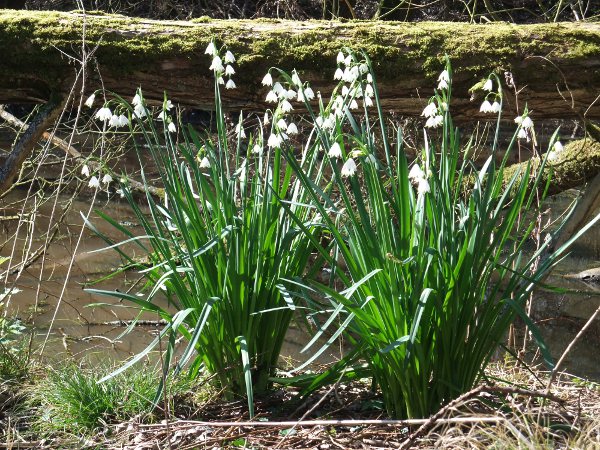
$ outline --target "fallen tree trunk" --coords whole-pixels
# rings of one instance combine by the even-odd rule
[[[600,89],[600,23],[565,23],[516,26],[504,23],[481,25],[441,23],[338,22],[261,20],[257,21],[224,21],[203,19],[187,22],[141,20],[115,15],[1,10],[0,15],[0,102],[44,102],[51,91],[69,92],[81,61],[83,47],[93,52],[94,64],[88,65],[87,93],[102,86],[129,98],[140,85],[147,99],[162,102],[165,90],[173,101],[203,109],[213,109],[213,85],[209,59],[203,50],[211,39],[226,45],[237,57],[235,78],[238,88],[224,92],[224,104],[231,109],[258,110],[264,108],[265,89],[260,87],[261,78],[271,66],[298,70],[302,78],[311,82],[313,88],[329,93],[333,84],[332,75],[335,69],[335,55],[343,47],[365,50],[374,63],[384,109],[407,115],[420,114],[435,85],[446,54],[450,57],[454,68],[453,112],[457,120],[476,118],[481,100],[470,102],[468,89],[495,69],[502,78],[507,70],[512,73],[518,87],[526,86],[518,97],[534,111],[534,118],[600,118],[600,102],[594,103]],[[515,102],[505,95],[509,115]]]

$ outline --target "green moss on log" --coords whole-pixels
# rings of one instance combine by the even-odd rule
[[[547,164],[542,175],[542,187],[547,181],[550,174],[552,172],[551,182],[549,188],[549,194],[554,194],[572,188],[581,186],[588,182],[600,172],[600,142],[594,140],[590,138],[587,138],[571,142],[565,146],[563,150],[557,155],[557,158],[547,162]],[[518,163],[506,168],[504,174],[505,185],[507,184],[517,171],[524,173],[526,166],[530,162]],[[532,165],[532,173],[536,174],[541,162],[541,158],[535,158],[530,161]]]
[[[483,76],[492,69],[509,70],[527,64],[527,58],[544,56],[565,65],[600,54],[600,24],[547,24],[518,26],[502,23],[475,25],[448,23],[338,22],[298,22],[271,20],[247,21],[226,21],[203,18],[188,22],[152,21],[98,13],[84,15],[74,13],[3,10],[0,14],[0,59],[5,62],[0,65],[0,75],[43,67],[43,75],[49,82],[66,75],[61,65],[68,64],[68,58],[59,59],[58,49],[77,58],[80,52],[84,22],[86,26],[85,38],[88,50],[98,46],[95,55],[100,63],[115,71],[129,72],[156,70],[156,64],[172,57],[187,58],[194,64],[207,69],[210,64],[203,50],[211,39],[226,45],[238,55],[239,73],[250,72],[272,66],[310,71],[334,71],[335,55],[344,46],[365,51],[373,60],[380,77],[390,80],[406,74],[418,73],[433,78],[439,70],[446,53],[465,76]],[[551,75],[540,72],[526,82],[560,76],[554,71]]]

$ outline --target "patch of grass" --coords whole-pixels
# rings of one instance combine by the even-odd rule
[[[90,435],[108,425],[125,421],[141,414],[151,420],[156,409],[152,403],[159,384],[160,376],[155,370],[139,367],[135,370],[112,378],[102,383],[97,382],[106,371],[98,368],[85,369],[73,363],[59,369],[51,369],[47,377],[39,380],[32,388],[31,404],[37,405],[38,414],[33,427],[43,433],[64,433],[70,435]],[[170,396],[185,391],[186,387],[185,383],[169,383],[171,389]]]

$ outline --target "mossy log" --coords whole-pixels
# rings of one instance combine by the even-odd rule
[[[534,118],[600,117],[600,102],[593,103],[600,90],[600,23],[560,23],[517,26],[505,23],[474,25],[454,23],[332,22],[313,21],[299,22],[277,20],[225,21],[204,18],[186,22],[144,20],[100,13],[22,11],[2,10],[0,14],[0,102],[41,102],[47,99],[50,91],[70,92],[85,47],[94,57],[87,68],[86,95],[103,85],[106,89],[129,97],[141,85],[147,99],[161,102],[165,91],[175,102],[204,109],[213,108],[213,85],[209,58],[203,53],[210,39],[225,45],[237,56],[235,80],[239,88],[224,92],[224,102],[229,109],[260,110],[267,90],[259,85],[262,76],[272,66],[288,70],[296,68],[302,77],[324,93],[330,92],[337,51],[343,47],[364,50],[373,61],[384,109],[407,115],[419,115],[432,92],[446,54],[451,59],[455,71],[453,111],[457,120],[477,117],[481,98],[471,102],[469,88],[495,70],[503,80],[505,72],[511,72],[520,91],[519,101],[534,111]],[[507,94],[504,101],[508,108],[514,107],[514,100]]]
[[[548,193],[551,195],[573,188],[589,184],[600,172],[600,143],[590,138],[586,138],[570,142],[565,146],[563,150],[555,154],[555,158],[547,161],[541,180],[541,186],[545,185],[550,175],[551,175]],[[517,170],[524,174],[526,165],[531,163],[534,174],[541,164],[541,158],[534,158],[529,161],[509,166],[506,170],[504,174],[507,184]]]

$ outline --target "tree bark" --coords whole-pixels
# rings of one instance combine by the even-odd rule
[[[223,101],[229,110],[263,110],[266,89],[259,85],[268,68],[298,69],[301,77],[326,96],[334,85],[335,56],[343,46],[365,51],[372,59],[384,110],[406,115],[419,115],[431,95],[446,54],[454,67],[453,114],[458,121],[478,117],[482,96],[471,102],[470,87],[494,71],[503,79],[505,72],[511,72],[518,87],[523,89],[518,96],[521,104],[527,103],[535,118],[600,118],[600,101],[594,102],[600,90],[600,23],[561,23],[516,26],[504,23],[473,25],[457,23],[325,22],[316,21],[298,22],[277,20],[223,21],[203,18],[188,22],[142,20],[115,15],[1,10],[0,15],[0,102],[39,102],[47,99],[51,91],[69,92],[82,58],[82,48],[92,52],[93,58],[88,66],[87,94],[102,86],[129,99],[137,87],[142,87],[146,98],[161,103],[165,90],[173,101],[203,109],[213,109],[213,83],[209,57],[203,52],[211,38],[219,45],[225,44],[237,57],[235,79],[238,89],[224,91]],[[514,101],[505,88],[505,104],[510,115],[514,112]]]

